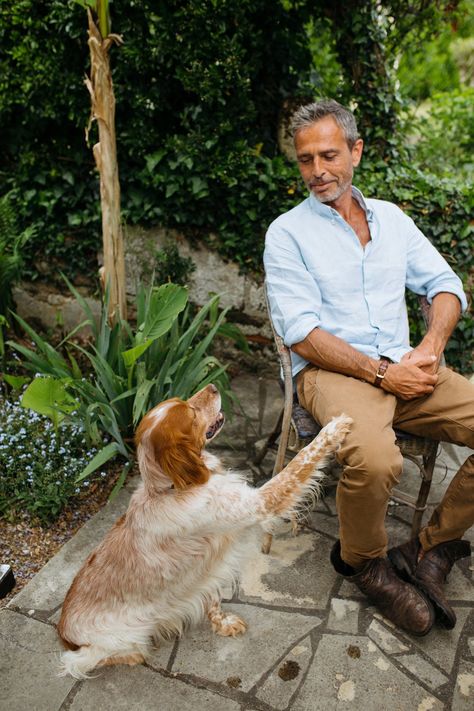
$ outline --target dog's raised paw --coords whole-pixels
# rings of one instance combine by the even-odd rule
[[[353,422],[352,418],[343,413],[339,416],[333,418],[322,430],[331,440],[334,444],[341,444],[349,431]]]
[[[230,636],[235,637],[246,632],[248,626],[247,623],[235,614],[230,613],[225,615],[218,626],[216,626],[215,631],[219,636]]]

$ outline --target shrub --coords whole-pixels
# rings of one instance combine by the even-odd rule
[[[232,338],[245,348],[245,340],[236,327],[225,323],[225,311],[218,311],[219,296],[215,296],[195,314],[187,303],[187,289],[170,283],[158,287],[140,288],[137,293],[136,310],[136,325],[123,320],[109,325],[107,297],[104,301],[100,324],[96,324],[86,301],[69,285],[88,317],[80,326],[89,325],[94,339],[89,347],[75,346],[70,337],[65,339],[66,351],[64,355],[50,345],[21,318],[16,318],[35,345],[36,351],[11,341],[11,346],[22,355],[26,369],[47,376],[40,384],[47,386],[40,389],[34,380],[26,390],[23,397],[24,404],[54,418],[59,414],[77,421],[87,434],[89,441],[98,445],[105,433],[113,440],[90,462],[83,475],[87,475],[119,453],[131,462],[133,454],[133,433],[142,416],[157,403],[174,396],[185,399],[212,381],[220,390],[224,409],[228,411],[232,397],[226,369],[211,353],[213,340],[220,335]],[[73,353],[75,347],[89,360],[92,372],[86,373],[81,370]]]
[[[13,306],[12,286],[20,279],[24,266],[23,249],[28,240],[34,235],[35,230],[31,227],[21,232],[18,227],[16,214],[11,195],[7,194],[0,198],[0,316],[7,317],[9,311]]]
[[[394,169],[389,167],[384,170],[371,170],[371,166],[364,166],[357,181],[367,195],[390,200],[397,204],[414,219],[417,225],[441,253],[463,281],[466,293],[471,299],[474,274],[473,227],[470,221],[474,204],[474,194],[471,188],[423,171],[415,164],[403,162]],[[447,346],[446,357],[449,365],[463,372],[471,373],[474,368],[474,321],[471,302],[469,312],[463,316]],[[422,320],[417,307],[412,306],[410,310],[411,314],[413,341],[418,340],[423,330]],[[416,303],[410,299],[409,304]]]
[[[427,114],[415,120],[411,129],[415,136],[415,142],[413,150],[414,159],[426,171],[443,178],[452,178],[459,185],[463,183],[472,185],[474,174],[474,121],[472,116],[474,101],[474,87],[465,89],[436,94],[430,99],[429,106],[425,107]]]
[[[62,422],[56,429],[48,418],[24,409],[17,400],[0,400],[0,501],[0,515],[13,519],[18,513],[26,511],[44,523],[56,517],[68,501],[88,490],[93,479],[85,480],[80,486],[75,480],[98,450],[86,444],[85,431],[76,423]]]

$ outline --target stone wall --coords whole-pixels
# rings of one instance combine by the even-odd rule
[[[162,249],[170,240],[176,242],[180,255],[192,259],[196,267],[190,282],[190,300],[200,306],[207,301],[211,293],[221,294],[221,306],[232,308],[232,317],[251,339],[272,339],[267,319],[263,291],[263,278],[240,274],[238,266],[231,262],[226,262],[214,252],[204,246],[197,248],[176,231],[161,229],[144,229],[137,227],[128,227],[125,231],[125,242],[127,285],[127,293],[132,303],[139,281],[152,272],[155,251]],[[85,319],[81,309],[66,287],[61,292],[49,285],[34,283],[23,283],[13,291],[18,313],[27,320],[33,319],[45,328],[50,329],[60,325],[68,332]],[[100,313],[100,300],[84,287],[78,287],[78,291],[86,298],[94,314],[98,317]]]

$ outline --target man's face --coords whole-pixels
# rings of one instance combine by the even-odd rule
[[[295,146],[300,173],[307,187],[321,203],[334,203],[351,188],[354,168],[359,164],[362,155],[363,141],[359,138],[350,150],[342,130],[331,116],[327,116],[311,125],[297,132],[295,139]]]

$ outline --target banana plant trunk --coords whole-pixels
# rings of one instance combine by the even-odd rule
[[[101,280],[103,287],[107,286],[109,290],[109,319],[112,324],[119,318],[126,319],[125,265],[120,205],[120,189],[116,145],[115,124],[115,100],[109,60],[109,50],[113,43],[122,44],[121,36],[111,34],[103,38],[88,8],[88,45],[90,50],[91,66],[90,78],[86,77],[85,82],[91,97],[91,114],[87,134],[93,120],[97,120],[99,140],[93,147],[93,154],[100,177],[100,189],[104,262],[101,272]]]

